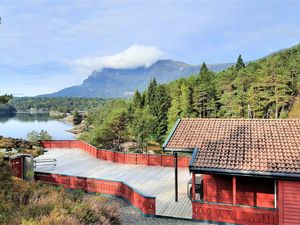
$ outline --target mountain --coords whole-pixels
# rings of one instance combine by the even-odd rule
[[[110,98],[130,96],[137,89],[141,91],[145,90],[150,80],[154,78],[161,83],[166,83],[181,77],[185,77],[199,73],[200,65],[192,65],[177,61],[169,60],[160,60],[148,67],[141,67],[130,69],[122,69],[104,68],[100,71],[95,71],[80,85],[66,88],[54,93],[42,95],[39,97],[99,97]],[[208,68],[213,71],[220,71],[225,69],[232,65],[231,63],[226,63],[224,64],[214,64],[208,65]]]

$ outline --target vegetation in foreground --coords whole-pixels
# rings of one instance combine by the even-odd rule
[[[18,153],[31,154],[36,157],[42,154],[42,148],[37,144],[21,139],[11,138],[7,138],[0,136],[0,149],[12,150],[13,149],[17,151]],[[4,154],[9,155],[15,154],[15,151],[8,151]]]
[[[116,207],[108,203],[108,201],[105,197],[90,195],[86,195],[81,191],[68,192],[64,187],[56,187],[39,183],[27,182],[13,177],[9,165],[1,157],[0,162],[0,224],[46,225],[62,225],[60,224],[71,225],[98,224],[108,225],[109,224],[120,224]]]
[[[52,140],[52,136],[46,131],[45,130],[41,130],[40,132],[33,131],[29,133],[28,134],[27,140],[16,138],[9,138],[0,136],[0,149],[12,150],[13,149],[17,151],[19,153],[30,154],[36,157],[42,154],[43,150],[39,142],[41,140]],[[4,154],[9,155],[15,154],[15,151],[8,151]]]
[[[167,84],[159,84],[153,79],[144,93],[136,91],[132,100],[118,100],[110,101],[101,107],[88,113],[87,120],[89,130],[81,136],[81,138],[99,147],[115,150],[125,150],[124,145],[128,142],[132,143],[129,148],[147,152],[150,142],[157,146],[161,145],[167,134],[171,129],[178,118],[186,117],[209,118],[266,118],[270,119],[287,118],[289,113],[299,118],[297,107],[299,108],[299,100],[294,104],[300,89],[300,45],[284,50],[246,65],[240,55],[235,65],[219,73],[210,72],[204,62],[198,75],[179,79]]]

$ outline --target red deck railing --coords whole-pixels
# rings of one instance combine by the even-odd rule
[[[193,219],[220,222],[230,223],[234,223],[246,225],[278,225],[278,211],[275,209],[265,209],[259,208],[225,204],[217,203],[210,203],[198,201],[192,201],[193,211]]]
[[[97,149],[96,147],[89,144],[83,141],[77,140],[53,140],[49,141],[42,141],[41,143],[43,147],[48,148],[79,148],[83,150],[93,156],[93,157],[114,162],[126,164],[139,164],[153,166],[157,166],[174,167],[174,158],[172,155],[154,154],[145,154],[125,153],[107,150]],[[191,158],[190,156],[178,156],[178,167],[188,167],[190,162]]]
[[[47,183],[57,185],[62,185],[67,188],[74,189],[78,189],[83,190],[89,192],[107,194],[118,196],[123,198],[127,200],[135,207],[140,210],[143,214],[148,215],[155,215],[156,209],[155,197],[145,195],[136,190],[127,184],[122,182],[106,180],[81,177],[71,176],[58,174],[54,174],[41,172],[35,172],[35,180],[42,181],[40,182]]]

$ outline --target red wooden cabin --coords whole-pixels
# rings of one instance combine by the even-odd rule
[[[300,224],[300,120],[295,120],[217,119],[182,119],[176,125],[165,143],[164,148],[173,151],[188,149],[194,149],[190,167],[192,175],[192,197],[193,219],[200,220],[240,224]],[[197,184],[195,180],[203,181]],[[201,175],[201,179],[195,179]]]

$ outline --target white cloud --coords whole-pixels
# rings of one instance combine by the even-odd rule
[[[76,70],[82,73],[90,73],[93,71],[98,71],[104,68],[135,68],[140,66],[149,67],[159,59],[163,56],[163,52],[154,46],[133,45],[128,48],[116,54],[98,57],[92,57],[76,59],[72,60],[68,60],[67,63],[73,67],[75,66],[75,70]]]
[[[134,91],[125,91],[124,94],[126,96],[133,96],[134,95]]]

